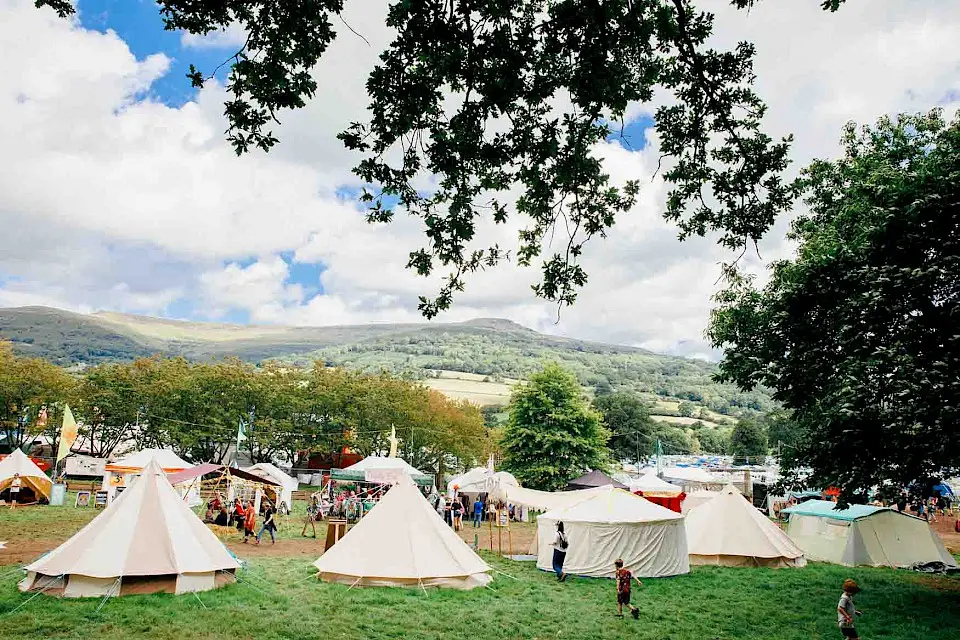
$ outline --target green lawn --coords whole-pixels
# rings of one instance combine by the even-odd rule
[[[571,638],[675,640],[794,640],[839,639],[835,610],[842,579],[853,576],[866,590],[857,599],[865,614],[859,623],[864,639],[916,640],[955,639],[960,628],[960,579],[930,578],[906,571],[852,568],[818,564],[799,570],[697,568],[689,576],[645,581],[643,589],[635,588],[634,601],[642,610],[641,620],[615,619],[614,588],[612,581],[572,578],[564,585],[527,563],[518,563],[484,555],[493,566],[517,580],[498,574],[490,588],[467,592],[390,589],[356,589],[316,582],[307,558],[257,557],[241,575],[242,582],[197,596],[156,595],[114,598],[98,612],[99,599],[69,600],[39,596],[14,613],[10,612],[30,597],[16,591],[15,567],[0,567],[0,638],[80,638],[94,640],[148,638],[232,638],[236,639],[387,638],[487,639],[500,638]],[[14,539],[18,535],[41,536],[43,521],[77,527],[81,520],[72,507],[0,512],[0,540]]]

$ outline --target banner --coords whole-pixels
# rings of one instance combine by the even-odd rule
[[[78,427],[71,410],[68,405],[65,405],[59,444],[56,460],[57,463],[70,454],[70,450],[72,446],[78,438]]]

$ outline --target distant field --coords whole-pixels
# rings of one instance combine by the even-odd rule
[[[429,378],[423,381],[425,385],[455,399],[467,400],[482,406],[504,406],[509,402],[513,387],[520,381],[506,378],[503,382],[484,382],[486,376],[475,374],[450,371],[440,371],[441,378]]]
[[[717,423],[697,418],[674,416],[651,415],[652,419],[658,422],[668,423],[674,425],[685,426],[689,426],[699,422],[708,427],[715,427],[720,426]]]

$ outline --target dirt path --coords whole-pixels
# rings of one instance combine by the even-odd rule
[[[936,522],[930,525],[940,536],[948,550],[952,553],[956,554],[960,554],[960,533],[955,532],[954,528],[958,515],[942,517]]]

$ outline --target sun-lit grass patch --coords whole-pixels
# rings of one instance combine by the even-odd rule
[[[100,599],[71,600],[40,596],[11,614],[31,596],[17,592],[15,566],[0,567],[0,630],[0,638],[94,638],[98,640],[240,638],[335,638],[518,639],[575,638],[659,640],[810,640],[838,638],[835,609],[842,579],[853,576],[865,589],[857,605],[866,612],[860,623],[864,638],[896,640],[953,640],[960,628],[960,578],[932,578],[905,571],[814,564],[799,570],[767,570],[702,567],[687,576],[648,580],[634,591],[634,601],[642,610],[641,620],[615,619],[614,585],[608,580],[572,578],[563,585],[529,563],[512,562],[483,551],[484,558],[500,571],[490,588],[466,592],[439,590],[355,589],[316,581],[308,557],[254,557],[236,585],[194,596],[155,595],[114,598],[96,612]],[[5,510],[0,514],[0,541],[57,540],[65,538],[93,516],[93,509],[79,510],[72,507]]]

